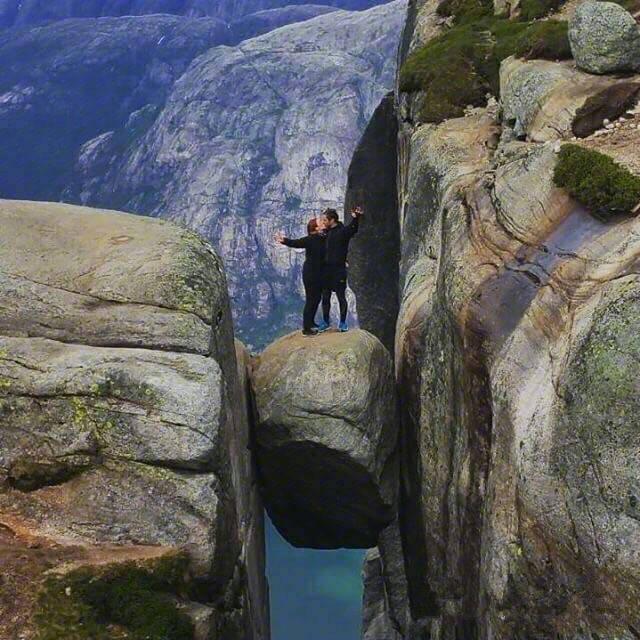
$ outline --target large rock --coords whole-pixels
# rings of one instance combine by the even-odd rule
[[[570,20],[569,31],[569,38],[573,55],[579,67],[590,73],[601,74],[640,70],[640,31],[634,17],[617,3],[589,0],[578,7]]]
[[[256,440],[258,461],[267,510],[278,530],[292,545],[318,548],[359,547],[366,548],[376,544],[378,535],[393,516],[394,488],[392,456],[396,440],[395,404],[390,355],[375,337],[361,330],[353,330],[346,334],[330,333],[311,339],[293,334],[275,342],[258,357],[252,376],[256,402]]]
[[[410,154],[405,176],[401,277],[404,285],[396,344],[401,415],[401,461],[400,524],[407,561],[409,596],[413,617],[432,617],[432,635],[441,640],[458,637],[527,638],[582,638],[586,632],[608,638],[631,637],[639,622],[634,606],[640,577],[636,554],[640,529],[633,513],[638,475],[627,462],[638,447],[629,430],[636,421],[633,380],[639,373],[633,356],[635,328],[623,309],[632,314],[639,284],[628,268],[640,257],[636,218],[608,226],[593,218],[552,184],[556,155],[550,146],[513,142],[501,144],[494,156],[490,142],[496,125],[473,115],[411,132]]]
[[[496,640],[614,638],[634,639],[640,628],[637,600],[640,585],[638,495],[637,378],[635,309],[638,303],[639,218],[627,217],[603,223],[554,185],[555,145],[537,143],[587,135],[605,119],[606,108],[622,114],[637,98],[637,77],[599,78],[571,69],[567,63],[507,60],[503,66],[502,113],[492,105],[436,125],[418,126],[412,117],[413,97],[399,95],[398,194],[400,229],[400,310],[396,328],[396,372],[400,419],[400,483],[398,519],[406,577],[406,596],[401,572],[393,571],[394,545],[385,542],[388,527],[378,541],[380,564],[370,564],[367,624],[395,622],[405,639],[410,637],[412,620],[418,620],[432,640],[479,638]],[[603,134],[589,137],[588,146],[610,150],[614,158],[626,158],[640,141],[637,118],[630,113]],[[414,2],[401,54],[425,40],[419,25],[430,19],[434,9],[428,2]],[[402,628],[402,602],[411,608]],[[386,588],[381,596],[379,573]]]
[[[196,234],[162,221],[111,212],[55,204],[3,201],[0,206],[0,307],[4,310],[0,324],[0,522],[17,537],[27,534],[46,539],[46,545],[72,545],[91,558],[114,543],[136,558],[140,544],[186,552],[192,582],[185,607],[197,613],[198,624],[229,638],[268,638],[261,507],[250,455],[245,365],[238,372],[224,272],[214,251]]]
[[[614,120],[635,102],[640,91],[640,76],[620,78],[595,76],[576,70],[572,63],[558,63],[542,60],[525,61],[514,58],[509,58],[500,65],[500,93],[504,119],[513,127],[515,134],[536,142],[545,142],[573,135],[584,138],[602,127],[605,119]]]

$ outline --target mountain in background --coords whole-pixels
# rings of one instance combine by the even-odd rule
[[[359,12],[336,11],[228,46],[228,28],[218,19],[162,15],[136,17],[68,19],[37,28],[11,28],[0,34],[0,128],[7,133],[0,154],[0,197],[60,200],[172,219],[199,231],[216,246],[226,263],[239,336],[255,348],[299,323],[301,255],[274,246],[272,236],[279,228],[292,235],[302,234],[306,219],[326,206],[341,206],[349,161],[364,127],[380,99],[394,85],[394,56],[405,11],[403,0]],[[204,4],[170,3],[174,10],[189,13]],[[248,7],[245,3],[227,9],[236,16]],[[123,4],[92,3],[103,10]],[[296,7],[314,14],[315,7]]]
[[[153,14],[171,14],[192,17],[211,17],[230,22],[242,17],[261,11],[312,4],[299,0],[0,0],[0,27],[22,26],[40,24],[70,18],[84,18],[114,16],[137,16]],[[375,0],[319,0],[313,4],[353,10],[362,10],[381,4]]]

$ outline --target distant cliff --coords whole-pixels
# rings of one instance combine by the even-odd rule
[[[27,26],[71,18],[79,18],[160,14],[171,14],[192,17],[211,17],[230,22],[258,12],[285,8],[290,9],[298,5],[303,6],[310,4],[303,0],[0,0],[0,27]],[[318,0],[312,4],[354,10],[364,10],[380,3],[375,0]]]

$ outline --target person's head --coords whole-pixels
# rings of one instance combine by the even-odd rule
[[[328,228],[332,228],[336,226],[339,222],[339,218],[338,214],[336,210],[332,208],[327,208],[323,213],[323,217],[326,221],[326,225]]]
[[[307,226],[307,231],[309,235],[313,235],[319,233],[321,230],[318,224],[318,220],[314,217],[309,220]]]

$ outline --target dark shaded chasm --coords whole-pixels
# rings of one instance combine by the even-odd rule
[[[360,326],[377,337],[392,354],[394,350],[395,328],[399,308],[398,291],[400,250],[397,191],[397,156],[396,149],[398,129],[393,92],[389,93],[383,99],[371,118],[354,154],[349,168],[345,202],[345,218],[349,219],[351,208],[358,205],[364,207],[365,215],[358,232],[351,244],[349,258],[349,283],[355,293]]]

